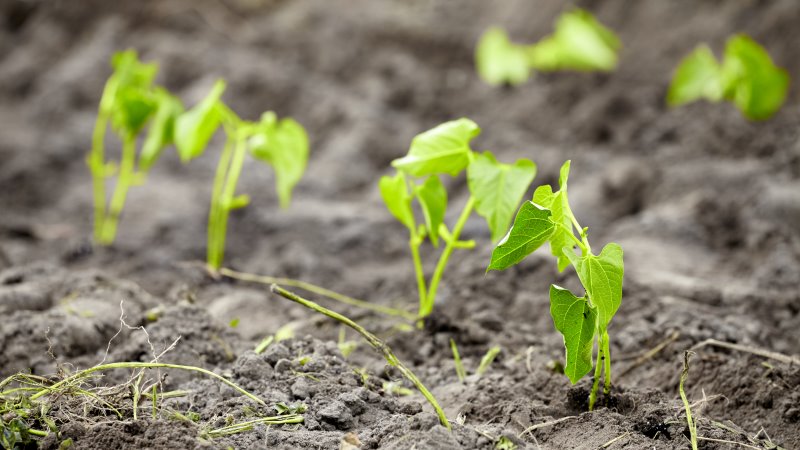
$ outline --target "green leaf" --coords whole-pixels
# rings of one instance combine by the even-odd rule
[[[498,241],[506,233],[520,202],[536,174],[536,165],[528,159],[521,159],[512,164],[504,164],[497,161],[492,153],[485,152],[476,156],[468,166],[467,175],[470,192],[475,199],[475,210],[486,219],[490,230],[493,242]]]
[[[580,280],[588,294],[591,302],[598,310],[598,330],[605,330],[618,309],[620,305],[622,296],[622,286],[624,270],[622,247],[615,243],[610,243],[604,247],[599,256],[591,254],[579,257],[573,252],[564,250],[575,267]]]
[[[309,141],[305,130],[300,124],[291,118],[287,118],[277,121],[274,113],[268,112],[263,114],[255,135],[250,140],[250,152],[256,158],[267,162],[272,165],[276,173],[276,187],[282,208],[287,207],[290,201],[292,190],[301,179],[307,165],[309,150]]]
[[[571,161],[567,160],[561,167],[559,180],[560,190],[554,194],[549,184],[538,187],[534,193],[533,202],[551,211],[551,219],[556,226],[550,240],[551,253],[558,259],[558,269],[561,273],[570,263],[570,259],[564,252],[569,248],[569,253],[573,253],[574,240],[570,235],[573,229],[572,218],[572,213],[569,205],[567,193],[568,180]]]
[[[577,297],[567,290],[555,285],[550,286],[550,311],[555,327],[563,336],[566,353],[566,364],[564,372],[570,380],[574,384],[591,371],[593,366],[592,357],[597,320],[597,313],[583,297]]]
[[[411,207],[411,195],[409,194],[405,176],[402,172],[398,172],[394,177],[384,176],[380,179],[379,186],[380,192],[386,206],[393,216],[410,230],[414,230],[416,225]]]
[[[152,96],[149,91],[140,87],[132,86],[120,86],[117,90],[112,112],[112,126],[115,132],[122,136],[134,136],[140,132],[155,111],[157,106]]]
[[[157,106],[152,96],[152,84],[158,69],[157,64],[140,62],[137,54],[133,49],[122,52],[117,52],[112,57],[112,65],[114,72],[109,80],[113,94],[109,99],[110,103],[101,104],[101,109],[111,114],[112,129],[122,136],[134,136],[141,130],[154,112]]]
[[[447,193],[438,176],[432,175],[426,180],[424,184],[416,187],[416,194],[422,209],[428,231],[428,234],[434,246],[438,246],[438,241],[439,227],[443,223],[448,200]]]
[[[721,67],[707,45],[700,45],[690,54],[684,58],[676,69],[667,94],[667,103],[672,106],[680,105],[702,99],[706,99],[713,102],[721,100],[722,96],[722,74]]]
[[[560,224],[550,241],[551,252],[558,260],[558,269],[561,273],[570,263],[569,257],[565,253],[565,248],[569,248],[569,253],[573,254],[574,242],[572,237],[574,217],[569,204],[568,195],[568,181],[571,161],[567,160],[562,166],[560,170],[559,185],[559,191],[554,197],[551,207],[552,219],[555,223]]]
[[[111,76],[115,77],[119,86],[123,86],[143,88],[148,88],[152,83],[158,70],[157,64],[153,63],[143,63],[139,61],[137,52],[134,50],[127,50],[125,51],[117,52],[112,56],[111,63],[115,73]]]
[[[181,102],[177,97],[173,96],[163,89],[157,89],[154,96],[157,100],[157,108],[140,153],[139,160],[139,169],[146,172],[151,168],[154,163],[160,156],[163,149],[174,141],[174,134],[175,120],[184,110]]]
[[[548,240],[552,236],[555,226],[550,217],[550,211],[528,201],[523,203],[514,221],[514,225],[503,240],[493,250],[490,264],[486,270],[503,270],[518,263]]]
[[[496,27],[490,27],[482,35],[476,48],[475,60],[478,73],[483,80],[489,84],[497,86],[505,84],[516,85],[523,83],[529,78],[530,72],[527,53],[524,47],[513,43],[509,40],[507,33],[503,29]]]
[[[187,162],[201,155],[219,126],[221,117],[218,105],[226,84],[223,80],[218,80],[204,99],[194,107],[180,115],[176,120],[174,133],[175,144],[182,161]]]
[[[583,71],[611,71],[616,67],[618,58],[617,53],[621,45],[619,39],[614,33],[599,22],[588,11],[576,9],[563,14],[557,21],[554,34],[528,48],[529,63],[534,68],[541,71],[570,70]]]
[[[469,144],[472,139],[480,133],[480,129],[476,123],[466,118],[462,118],[457,120],[446,122],[416,136],[412,141],[408,154],[404,157],[391,162],[394,167],[416,177],[440,174],[448,174],[455,176],[468,166],[471,150]]]
[[[552,205],[554,194],[550,185],[542,185],[537,187],[535,191],[532,199],[533,203],[535,203],[545,208],[546,209],[550,209]]]
[[[722,72],[725,97],[734,102],[746,117],[752,120],[761,120],[769,118],[780,108],[784,101],[787,93],[790,79],[788,73],[783,69],[776,66],[765,49],[746,35],[738,35],[729,39],[726,46]]]

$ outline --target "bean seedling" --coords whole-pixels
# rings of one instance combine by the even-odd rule
[[[722,63],[718,62],[708,45],[702,44],[682,60],[676,69],[667,96],[667,102],[671,107],[703,99],[713,102],[728,101],[734,103],[744,116],[751,120],[763,120],[772,116],[782,105],[787,94],[789,83],[789,74],[783,69],[776,66],[764,48],[748,36],[741,34],[728,38]]]
[[[526,82],[533,71],[547,72],[568,70],[577,71],[611,71],[616,67],[620,42],[614,32],[604,26],[589,12],[579,9],[575,9],[562,14],[556,21],[554,33],[533,44],[528,45],[512,43],[504,29],[496,27],[492,27],[485,31],[478,43],[475,55],[477,71],[483,80],[492,85],[517,85]]]
[[[449,259],[455,249],[474,248],[475,242],[458,240],[473,209],[486,219],[493,241],[498,241],[511,222],[514,212],[536,174],[536,165],[528,159],[521,159],[512,164],[499,163],[491,152],[476,153],[471,150],[470,141],[481,132],[479,126],[469,119],[461,118],[440,125],[416,136],[412,141],[407,155],[391,163],[397,170],[395,176],[383,176],[379,184],[381,195],[388,209],[396,219],[406,226],[410,235],[409,245],[415,270],[419,295],[418,319],[423,319],[432,312],[440,282]],[[470,195],[451,231],[444,222],[448,199],[447,192],[439,177],[444,174],[456,176],[466,169]],[[420,255],[420,248],[426,238],[436,247],[444,240],[445,245],[430,280],[426,281]],[[412,199],[417,199],[424,217],[424,223],[417,222],[412,205]],[[413,178],[421,178],[425,180],[417,183]]]
[[[550,312],[557,330],[563,335],[566,352],[566,364],[564,372],[573,384],[577,382],[592,369],[592,357],[596,339],[598,347],[593,384],[589,399],[589,410],[593,409],[596,400],[600,377],[604,375],[604,393],[609,394],[611,385],[611,363],[607,327],[621,304],[624,267],[622,247],[614,243],[607,244],[598,255],[593,254],[587,236],[587,228],[581,228],[570,208],[567,192],[570,160],[561,167],[559,182],[559,191],[554,193],[549,185],[538,186],[532,200],[523,203],[509,232],[493,251],[487,270],[503,270],[518,263],[546,242],[549,242],[552,255],[556,257],[558,270],[562,271],[571,264],[575,269],[586,293],[580,298],[568,290],[555,285],[550,286]],[[576,246],[582,251],[579,257],[574,250]],[[576,229],[580,237],[576,237]]]
[[[157,72],[156,64],[140,62],[134,50],[115,53],[111,62],[114,71],[105,84],[92,137],[92,147],[87,160],[93,179],[94,201],[94,240],[101,245],[111,245],[115,240],[120,216],[130,187],[142,183],[147,173],[166,146],[172,143],[175,119],[183,110],[180,100],[170,94],[164,89],[153,85],[153,80]],[[105,139],[109,123],[122,142],[122,155],[118,166],[105,161]],[[116,175],[117,179],[110,201],[106,198],[106,181]],[[138,155],[136,150],[137,138],[149,121],[150,126]]]
[[[281,207],[288,206],[293,188],[299,181],[306,167],[309,147],[307,134],[302,126],[291,118],[278,119],[275,113],[270,111],[263,113],[259,122],[250,122],[241,119],[220,99],[226,87],[224,81],[218,80],[204,99],[195,106],[178,117],[175,124],[175,143],[182,161],[187,162],[201,155],[220,126],[225,130],[226,142],[219,160],[214,181],[208,225],[207,262],[212,269],[220,269],[223,260],[228,218],[231,211],[245,207],[251,199],[246,195],[236,195],[236,187],[248,151],[252,157],[272,165],[276,173],[276,187]]]

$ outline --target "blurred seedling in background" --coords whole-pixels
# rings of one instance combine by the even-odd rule
[[[92,139],[92,147],[87,160],[93,179],[94,201],[94,241],[102,245],[111,245],[115,240],[119,221],[129,189],[133,186],[143,183],[146,174],[158,158],[165,147],[172,143],[175,119],[183,110],[181,101],[163,89],[152,84],[158,69],[156,64],[140,62],[135,51],[128,50],[114,54],[111,63],[114,70],[105,85],[101,99]],[[106,161],[105,148],[106,133],[109,125],[122,143],[122,151],[119,165]],[[106,181],[115,177],[116,181],[110,200],[106,197]],[[149,122],[149,129],[137,153],[137,139]]]
[[[707,100],[711,102],[729,101],[735,104],[745,117],[751,120],[763,120],[772,116],[782,105],[787,95],[790,78],[785,70],[775,65],[765,49],[747,35],[739,34],[728,39],[722,61],[718,62],[708,45],[702,44],[682,60],[676,69],[667,96],[667,102],[671,107],[700,100]]]
[[[437,290],[450,257],[455,249],[472,249],[475,241],[459,241],[464,226],[474,210],[486,219],[493,241],[499,240],[511,222],[515,211],[536,174],[536,165],[528,159],[521,159],[512,164],[499,163],[491,152],[475,153],[470,147],[470,141],[481,132],[479,126],[469,119],[461,118],[440,125],[416,136],[412,141],[407,155],[392,162],[397,171],[395,175],[382,177],[379,184],[381,195],[387,207],[394,217],[407,228],[410,236],[409,245],[415,270],[419,297],[418,319],[423,319],[431,314],[436,300]],[[453,228],[449,228],[444,222],[448,199],[448,195],[439,175],[457,176],[466,169],[470,194]],[[427,281],[420,257],[420,247],[427,238],[435,248],[443,241],[444,247],[431,278]],[[417,221],[412,204],[416,198],[423,215],[424,221]]]
[[[533,44],[518,44],[511,42],[505,30],[498,27],[492,27],[485,31],[478,43],[475,54],[477,71],[484,81],[492,85],[518,85],[527,81],[533,72],[574,71],[592,72],[596,71],[607,72],[614,70],[617,64],[620,41],[613,31],[604,26],[590,13],[581,9],[574,9],[563,14],[556,20],[554,33]]]
[[[236,188],[247,154],[272,166],[276,174],[276,187],[281,207],[288,207],[292,191],[304,173],[308,159],[309,145],[307,134],[302,126],[291,118],[278,119],[272,111],[263,113],[258,123],[242,120],[220,100],[225,88],[225,81],[218,80],[206,97],[195,106],[178,117],[175,124],[175,144],[183,162],[187,162],[201,155],[206,149],[212,137],[220,127],[225,131],[226,141],[218,164],[214,181],[208,224],[207,262],[212,269],[219,269],[223,262],[228,218],[231,211],[247,206],[250,200],[248,195],[237,195]]]
[[[565,373],[573,384],[578,381],[592,369],[592,356],[596,340],[598,349],[595,364],[594,380],[589,399],[589,410],[593,409],[596,400],[600,377],[604,375],[604,393],[609,394],[611,386],[611,362],[607,327],[621,304],[624,267],[622,247],[614,243],[607,244],[597,256],[593,253],[587,237],[587,228],[582,228],[571,210],[567,195],[567,188],[570,165],[569,160],[561,167],[558,192],[553,192],[551,186],[544,185],[537,187],[532,200],[523,203],[508,234],[494,249],[487,270],[502,270],[517,264],[543,244],[549,242],[552,255],[556,257],[559,272],[570,265],[574,267],[585,292],[580,298],[568,290],[555,285],[550,286],[550,312],[557,330],[563,335],[566,353]],[[576,254],[575,247],[580,248],[580,256]]]
[[[481,359],[480,363],[475,373],[477,377],[481,377],[489,368],[497,356],[502,350],[500,346],[493,346],[487,351]],[[460,382],[465,382],[467,375],[466,370],[463,364],[456,342],[451,337],[450,341],[450,345],[453,355],[455,370],[458,378]]]

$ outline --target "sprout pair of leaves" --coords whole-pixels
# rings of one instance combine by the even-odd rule
[[[160,156],[162,150],[173,142],[173,131],[176,118],[183,112],[183,106],[180,100],[161,87],[154,86],[153,81],[158,71],[157,64],[140,62],[134,49],[114,54],[112,58],[112,66],[114,70],[112,77],[116,92],[110,99],[107,105],[101,103],[101,108],[109,113],[112,119],[112,127],[120,137],[137,136],[149,122],[150,126],[139,156],[139,170],[148,171]]]
[[[615,34],[596,20],[588,11],[576,9],[561,15],[556,22],[554,33],[531,45],[522,45],[511,42],[507,34],[503,29],[496,27],[489,28],[482,36],[476,49],[476,64],[479,75],[488,83],[494,85],[510,84],[517,85],[527,81],[532,71],[556,71],[563,70],[586,71],[611,71],[616,67],[620,42]]]
[[[563,271],[569,264],[574,267],[586,293],[580,297],[567,290],[555,285],[550,287],[550,310],[556,329],[563,335],[566,352],[565,373],[574,384],[592,369],[592,354],[596,337],[598,341],[597,370],[592,394],[596,394],[600,363],[605,362],[606,391],[610,386],[610,356],[608,352],[608,340],[607,327],[621,304],[624,267],[622,249],[618,244],[610,243],[603,248],[599,255],[593,254],[587,238],[587,229],[580,227],[569,205],[567,190],[570,165],[569,160],[561,167],[558,192],[554,192],[548,184],[537,188],[531,201],[524,202],[519,211],[509,232],[494,250],[487,270],[502,270],[517,264],[545,243],[549,243],[552,255],[556,257],[559,271]],[[576,254],[575,247],[581,249],[581,255]],[[592,395],[589,408],[594,404]],[[574,234],[577,228],[580,239]]]
[[[459,241],[461,231],[473,209],[485,218],[494,241],[501,237],[510,224],[516,209],[536,174],[536,165],[528,159],[521,159],[512,164],[499,163],[491,152],[475,153],[469,144],[481,131],[476,123],[466,118],[460,118],[440,125],[418,135],[413,139],[407,155],[391,163],[397,170],[396,176],[383,176],[379,184],[382,197],[387,207],[394,217],[408,229],[411,237],[410,243],[416,271],[420,298],[420,317],[426,317],[432,310],[435,299],[437,287],[450,255],[455,248],[471,248],[475,243]],[[448,199],[447,192],[439,177],[443,175],[457,176],[466,169],[470,196],[457,222],[451,231],[444,222]],[[430,282],[426,283],[418,253],[418,249],[426,237],[437,247],[441,238],[446,244]],[[424,218],[424,223],[418,223],[411,204],[416,198]]]
[[[767,51],[748,36],[740,34],[732,37],[727,41],[723,61],[719,63],[709,47],[703,43],[681,61],[674,74],[667,96],[668,105],[675,106],[703,99],[713,102],[726,100],[734,103],[746,118],[753,120],[763,120],[772,116],[782,105],[787,94],[789,83],[789,74],[783,69],[775,66]]]
[[[284,118],[279,120],[273,111],[264,112],[258,122],[248,122],[240,119],[220,100],[227,84],[222,80],[218,80],[204,99],[179,117],[175,126],[176,147],[183,162],[187,162],[201,155],[220,126],[225,125],[232,135],[228,137],[246,141],[246,146],[251,156],[269,164],[274,168],[276,175],[276,188],[281,206],[287,207],[291,199],[291,193],[302,177],[308,161],[309,147],[308,137],[304,128],[292,118]]]
[[[201,155],[218,129],[222,127],[226,130],[227,141],[220,159],[214,183],[209,219],[208,236],[208,264],[215,269],[220,268],[223,260],[228,216],[231,210],[245,207],[249,202],[248,195],[236,195],[236,186],[247,154],[272,166],[276,174],[276,186],[281,206],[286,208],[290,202],[292,190],[299,181],[306,168],[309,149],[308,137],[303,127],[291,118],[278,119],[274,112],[264,112],[258,122],[249,122],[241,119],[221,101],[226,86],[223,80],[218,80],[204,99],[195,106],[178,117],[175,124],[175,143],[182,161],[187,162]]]
[[[164,89],[153,84],[158,69],[155,64],[140,62],[134,50],[115,53],[111,60],[114,71],[106,83],[100,105],[92,143],[92,150],[87,160],[94,179],[95,201],[95,240],[103,245],[111,244],[115,239],[118,220],[124,205],[128,189],[133,185],[141,183],[146,173],[159,157],[163,149],[172,143],[174,124],[177,117],[184,110],[180,100],[170,94]],[[118,167],[106,162],[104,144],[105,134],[109,121],[113,131],[118,135],[123,145],[122,158]],[[117,174],[117,182],[110,203],[106,206],[105,180]],[[149,123],[149,129],[139,152],[137,165],[136,138]]]

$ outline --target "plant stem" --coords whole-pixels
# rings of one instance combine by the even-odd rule
[[[501,350],[501,346],[492,346],[482,358],[476,372],[480,377],[484,374]]]
[[[439,418],[441,424],[450,431],[451,427],[442,409],[435,398],[410,369],[409,369],[396,357],[387,344],[382,341],[376,336],[350,319],[338,313],[323,307],[311,301],[305,299],[274,284],[271,287],[271,291],[287,299],[295,302],[340,322],[348,326],[362,335],[367,342],[374,348],[380,351],[388,363],[398,369],[421,393],[435,410]]]
[[[419,307],[418,311],[423,311],[426,305],[427,291],[425,276],[420,256],[419,250],[422,240],[412,228],[409,244],[411,252],[416,277],[419,296]],[[423,324],[422,320],[420,319],[417,325],[421,328]]]
[[[245,273],[222,267],[219,269],[218,273],[224,276],[242,281],[253,282],[269,285],[276,284],[299,288],[316,294],[324,296],[342,303],[366,309],[387,315],[401,317],[404,319],[411,321],[418,317],[414,314],[403,310],[372,303],[354,298],[304,281],[286,278],[274,277]]]
[[[113,369],[129,368],[167,368],[199,372],[214,378],[229,386],[238,392],[263,406],[268,406],[264,401],[223,377],[213,372],[199,367],[162,363],[132,362],[121,362],[98,365],[78,372],[48,387],[44,388],[39,392],[31,396],[30,400],[34,401],[39,398],[50,393],[58,391],[58,389],[68,385],[95,372]]]
[[[427,317],[432,312],[437,292],[438,286],[441,280],[444,270],[465,225],[472,211],[475,201],[474,196],[470,196],[461,213],[451,234],[453,238],[447,244],[443,252],[440,257],[430,282],[429,288],[424,307],[420,309],[419,318]]]
[[[110,116],[110,110],[117,87],[116,77],[112,76],[106,84],[103,91],[92,137],[92,148],[87,160],[92,175],[93,185],[94,215],[94,240],[100,244],[102,240],[102,230],[105,219],[106,197],[105,188],[106,172],[104,150],[104,142]]]
[[[210,266],[215,258],[214,253],[217,248],[218,231],[220,218],[220,203],[227,173],[229,169],[231,159],[233,154],[234,142],[231,136],[232,132],[226,128],[227,139],[218,163],[215,175],[213,186],[211,203],[209,213],[207,236],[207,262]]]
[[[294,424],[303,423],[304,417],[299,414],[290,414],[292,415],[281,416],[265,417],[243,422],[233,424],[228,426],[213,430],[210,430],[204,433],[209,438],[216,438],[248,431],[253,429],[254,425],[261,424],[273,425],[288,424]]]
[[[583,255],[591,254],[591,247],[585,234],[583,229],[577,220],[574,214],[569,206],[568,198],[566,198],[566,193],[564,193],[565,197],[566,211],[573,225],[577,230],[580,235],[581,239],[583,245],[578,244],[581,248]],[[572,230],[570,230],[570,235],[572,235]]]
[[[603,335],[604,361],[605,364],[604,369],[604,394],[608,395],[610,393],[612,380],[611,375],[611,368],[610,341],[607,331],[603,331]]]
[[[599,334],[598,341],[598,352],[595,364],[595,370],[592,387],[589,398],[589,411],[593,410],[596,401],[600,378],[602,375],[602,369],[604,365],[604,339],[602,334]]]
[[[152,393],[151,397],[152,403],[152,419],[155,420],[157,419],[157,403],[158,399],[157,392],[157,388],[156,384],[153,384],[152,389]]]
[[[116,235],[120,216],[123,209],[129,188],[134,184],[135,174],[136,150],[136,136],[132,134],[127,134],[123,139],[122,157],[116,184],[102,228],[100,243],[103,245],[109,245],[114,242]]]
[[[696,424],[692,417],[690,404],[684,390],[684,386],[685,382],[688,377],[689,365],[689,359],[692,352],[690,351],[685,351],[684,356],[684,366],[680,377],[679,386],[679,393],[685,408],[686,418],[690,434],[692,450],[696,450],[698,449]]]
[[[556,223],[556,225],[567,231],[567,234],[572,238],[575,243],[581,250],[583,255],[587,255],[587,248],[583,241],[578,239],[574,234],[574,231],[561,223]]]
[[[466,376],[466,372],[464,367],[455,341],[451,337],[450,342],[451,348],[453,355],[455,366],[456,373],[458,378],[460,382],[464,382]]]
[[[242,169],[246,154],[246,150],[245,137],[241,131],[237,129],[234,134],[235,143],[233,152],[227,172],[221,194],[216,203],[217,213],[216,221],[216,226],[213,232],[214,237],[209,233],[208,264],[215,269],[220,269],[224,255],[228,217],[231,210],[231,204],[235,194],[236,186]]]

